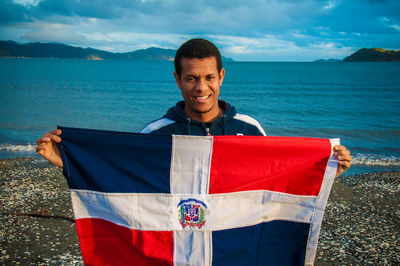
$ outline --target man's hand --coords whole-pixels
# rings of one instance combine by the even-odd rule
[[[46,133],[40,138],[36,141],[38,146],[36,150],[36,152],[53,164],[62,168],[63,167],[63,163],[60,154],[59,149],[57,144],[61,142],[61,138],[57,135],[61,135],[61,130],[56,129],[58,130],[53,130],[48,133]]]
[[[349,168],[351,164],[352,158],[350,155],[350,151],[346,149],[347,148],[341,145],[337,145],[333,147],[334,154],[338,159],[339,160],[337,169],[336,176],[337,177]]]

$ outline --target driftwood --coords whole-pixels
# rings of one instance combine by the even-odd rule
[[[37,217],[46,218],[61,219],[66,220],[70,222],[74,222],[76,221],[72,218],[66,216],[58,215],[52,215],[49,209],[43,209],[39,212],[21,212],[15,213],[15,215],[20,216],[26,216]]]

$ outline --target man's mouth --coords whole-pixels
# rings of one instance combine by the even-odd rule
[[[209,98],[210,96],[211,95],[208,95],[204,96],[194,96],[195,99],[201,101],[203,101]]]

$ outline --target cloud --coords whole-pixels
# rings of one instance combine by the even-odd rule
[[[312,49],[325,50],[327,55],[334,54],[340,56],[344,53],[362,47],[375,46],[385,48],[396,48],[400,42],[399,27],[400,2],[396,0],[377,1],[367,0],[306,0],[302,1],[286,0],[271,0],[267,1],[255,0],[242,1],[238,0],[223,0],[219,1],[205,0],[192,1],[186,0],[116,0],[111,3],[105,0],[82,1],[78,0],[8,0],[0,2],[0,39],[11,39],[23,42],[32,41],[46,41],[65,42],[69,44],[124,52],[151,46],[167,48],[176,48],[185,40],[192,37],[206,37],[216,42],[228,56],[244,60],[252,58],[262,60],[274,57],[279,53],[285,58],[303,60],[307,54],[308,58],[315,58]]]
[[[331,9],[335,7],[336,6],[336,2],[334,1],[329,1],[326,3],[327,4],[323,6],[323,9]]]
[[[393,29],[398,32],[400,32],[400,25],[398,24],[396,24],[393,22],[394,21],[385,17],[381,17],[380,19],[383,25],[385,25],[385,26]]]
[[[24,39],[34,42],[56,42],[67,43],[73,45],[78,45],[87,42],[86,36],[75,31],[74,27],[69,25],[63,24],[54,23],[38,22],[29,22],[31,23],[26,23],[26,27],[30,27],[30,30],[26,32],[23,36]],[[34,24],[34,29],[33,31],[29,24]]]
[[[152,47],[156,47],[170,49],[176,49],[180,43],[192,37],[193,36],[188,36],[172,34],[159,34],[137,33],[115,32],[109,33],[81,33],[86,39],[94,41],[98,43],[102,43],[102,46],[96,48],[108,50],[113,52],[120,51],[130,51]]]
[[[37,6],[40,2],[42,0],[13,0],[12,2],[16,4],[18,4],[24,6]]]
[[[296,61],[308,61],[323,58],[333,58],[342,59],[351,53],[355,49],[352,47],[343,47],[340,43],[332,42],[308,42],[300,45],[294,41],[287,40],[271,35],[267,35],[259,38],[253,38],[229,36],[209,36],[220,48],[223,54],[232,56],[239,60],[264,61],[294,61],[294,55],[296,55]],[[307,36],[302,36],[303,38],[307,38]]]
[[[128,25],[134,30],[143,29],[147,31],[164,31],[188,34],[206,33],[211,34],[240,34],[246,31],[251,34],[259,34],[265,31],[276,31],[287,28],[292,23],[307,20],[305,13],[316,6],[316,2],[309,0],[299,3],[295,1],[266,1],[250,0],[245,2],[239,1],[213,1],[209,0],[189,1],[165,1],[161,0],[141,1],[115,1],[111,4],[104,0],[83,1],[73,0],[57,0],[27,1],[17,0],[23,4],[9,3],[7,7],[23,7],[24,15],[35,21],[46,20],[53,17],[86,17],[111,20],[117,25],[121,26]],[[27,6],[28,1],[37,4]],[[119,22],[129,22],[124,24]]]

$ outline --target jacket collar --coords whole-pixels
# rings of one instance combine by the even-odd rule
[[[166,118],[179,122],[187,122],[188,117],[190,119],[191,123],[196,124],[202,124],[204,123],[190,118],[186,114],[184,110],[185,105],[184,101],[179,101],[174,107],[170,108],[164,116]],[[225,120],[229,120],[233,118],[233,116],[237,114],[235,107],[232,106],[228,103],[222,100],[218,100],[218,103],[219,107],[223,109],[224,111],[225,112],[212,123],[218,122],[221,118],[223,116]]]

